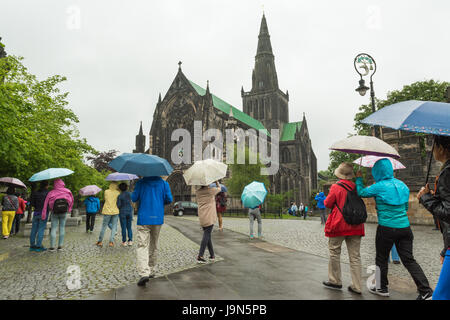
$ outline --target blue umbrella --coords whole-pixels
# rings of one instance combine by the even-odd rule
[[[167,160],[159,157],[155,155],[146,154],[142,153],[124,153],[113,160],[108,164],[110,167],[119,172],[133,174],[145,177],[152,176],[169,176],[173,169]]]
[[[362,123],[387,127],[394,129],[432,134],[437,135],[443,135],[450,136],[450,103],[437,102],[433,101],[426,101],[410,100],[387,106],[370,115],[361,121]]]
[[[437,102],[433,101],[427,101],[410,100],[393,104],[385,107],[379,110],[362,120],[361,122],[367,124],[383,126],[398,130],[402,130],[432,134],[450,136],[450,103]],[[431,165],[434,143],[433,144],[429,161],[426,179],[427,184]]]
[[[44,170],[34,174],[34,175],[28,180],[33,182],[38,181],[47,180],[65,176],[72,174],[74,171],[64,168],[50,168],[45,170]]]
[[[228,192],[228,191],[225,185],[221,184],[220,183],[221,191],[222,192]],[[208,186],[212,188],[216,187],[216,185],[217,184],[213,183]]]
[[[242,193],[241,198],[244,207],[247,208],[254,208],[258,206],[263,203],[267,194],[267,190],[264,184],[260,182],[254,181],[253,182],[246,186],[245,187]]]
[[[105,179],[107,181],[125,181],[139,179],[139,177],[138,176],[134,174],[130,174],[126,173],[115,172],[108,175]]]

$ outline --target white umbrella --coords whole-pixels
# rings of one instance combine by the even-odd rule
[[[356,135],[339,141],[334,143],[329,149],[334,150],[350,153],[355,153],[359,154],[379,156],[390,157],[398,159],[400,156],[396,150],[390,145],[382,140],[372,136],[360,136]]]
[[[215,160],[209,159],[204,160],[196,161],[183,175],[187,185],[197,185],[206,186],[217,180],[224,178],[226,175],[227,169],[227,165],[221,162]]]

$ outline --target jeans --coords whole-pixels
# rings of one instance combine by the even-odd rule
[[[58,228],[59,232],[58,247],[62,247],[63,245],[65,233],[65,225],[68,213],[60,214],[56,214],[52,213],[51,221],[50,242],[50,248],[54,248],[54,247],[56,240],[56,236],[57,230]]]
[[[91,230],[89,231],[93,231],[95,223],[95,221],[96,213],[86,213],[86,231]]]
[[[127,240],[127,232],[128,234],[128,241],[132,241],[133,236],[132,231],[132,225],[133,217],[132,213],[127,213],[129,214],[119,214],[122,236],[122,242],[126,242]]]
[[[137,248],[136,252],[137,256],[137,267],[139,276],[143,277],[148,276],[154,273],[154,268],[157,262],[157,248],[159,236],[162,225],[137,225]]]
[[[14,218],[13,224],[12,226],[11,233],[17,234],[19,232],[20,226],[20,222],[24,215],[25,214],[16,214]]]
[[[262,223],[261,214],[259,213],[249,213],[250,225],[250,233],[251,237],[253,234],[253,230],[254,220],[256,219],[258,223],[258,236],[261,236],[262,230]]]
[[[415,260],[413,256],[413,234],[410,227],[404,228],[392,228],[378,225],[376,235],[376,264],[380,269],[380,287],[387,290],[388,282],[388,264],[389,254],[394,243],[398,251],[401,261],[410,274],[414,281],[420,294],[423,295],[432,292],[427,279],[421,267]]]
[[[325,224],[327,220],[327,213],[325,208],[321,209],[320,210],[321,224]]]
[[[48,214],[45,220],[42,220],[41,216],[39,215],[34,215],[32,219],[32,226],[30,236],[30,247],[38,247],[36,248],[42,247],[42,243],[47,223],[48,218]]]
[[[98,241],[101,242],[103,241],[104,234],[108,226],[111,229],[110,242],[114,242],[114,238],[116,234],[117,230],[117,225],[119,217],[118,213],[115,215],[103,215],[103,221],[101,230]]]
[[[400,261],[400,260],[397,250],[395,246],[395,244],[394,244],[391,250],[391,256],[393,261]]]
[[[448,250],[447,250],[439,277],[439,279],[432,297],[432,300],[450,300],[450,249]]]
[[[212,226],[204,227],[203,228],[203,232],[204,230],[203,236],[200,247],[199,253],[199,257],[203,257],[206,247],[208,247],[208,252],[209,250],[210,257],[215,257],[212,242],[211,238],[211,234],[214,225],[210,225]]]

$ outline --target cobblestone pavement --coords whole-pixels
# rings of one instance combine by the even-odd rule
[[[77,227],[66,227],[64,250],[60,252],[44,252],[38,253],[29,251],[29,238],[17,236],[12,237],[6,240],[0,240],[0,299],[83,299],[94,294],[136,283],[139,278],[136,268],[136,241],[132,247],[120,247],[121,241],[120,225],[118,225],[118,233],[115,238],[116,247],[112,248],[105,246],[101,248],[95,246],[99,234],[102,221],[102,217],[97,217],[94,232],[90,234],[85,233],[85,222]],[[193,242],[165,223],[161,230],[159,242],[158,264],[155,269],[156,277],[197,266],[196,259],[200,245]],[[81,270],[81,289],[75,290],[68,290],[66,283],[68,278],[67,268],[72,265],[78,265]],[[110,229],[106,230],[104,244],[109,242]],[[49,243],[49,236],[45,236],[43,244],[47,247]],[[133,223],[134,236],[136,233],[136,217]],[[216,261],[224,260],[217,255]]]
[[[328,243],[327,239],[324,235],[323,227],[320,223],[320,219],[314,218],[307,218],[307,220],[297,219],[288,220],[270,219],[263,219],[262,226],[262,230],[263,240],[288,247],[296,250],[328,258]],[[441,267],[439,260],[439,254],[443,247],[441,232],[432,230],[433,226],[412,226],[414,237],[413,249],[415,258],[424,271],[430,283],[430,287],[434,288],[438,280]],[[361,257],[364,274],[366,271],[366,267],[375,264],[375,237],[377,224],[367,223],[364,228],[366,234],[361,243]],[[244,218],[236,218],[224,217],[224,228],[244,234],[249,234],[249,220]],[[402,281],[415,288],[415,285],[406,269],[402,264],[396,265],[389,263],[389,279],[397,278]],[[348,263],[348,256],[346,247],[344,243],[342,250],[341,257],[341,263]],[[182,218],[196,221],[198,217],[182,217]],[[257,233],[257,224],[255,221],[254,226],[254,232]],[[324,270],[324,276],[326,277],[328,271]],[[343,272],[348,271],[344,266]]]

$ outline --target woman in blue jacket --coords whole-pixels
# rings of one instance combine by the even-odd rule
[[[133,208],[131,202],[131,194],[128,190],[127,192],[128,186],[126,183],[122,183],[118,186],[121,192],[117,199],[117,206],[119,209],[119,218],[121,227],[122,235],[122,246],[132,246],[133,244],[132,224],[133,218]],[[128,234],[128,244],[127,241],[127,232]]]
[[[394,178],[392,164],[389,159],[384,158],[377,161],[372,169],[372,175],[376,183],[364,189],[362,174],[359,170],[357,174],[356,184],[358,195],[364,198],[374,197],[376,202],[376,207],[378,219],[378,225],[376,235],[376,265],[380,271],[380,288],[369,288],[369,292],[382,296],[389,296],[388,287],[388,261],[391,248],[395,245],[402,262],[412,277],[418,289],[419,293],[417,300],[431,300],[433,292],[425,275],[422,269],[413,256],[413,235],[407,214],[409,198],[409,188],[401,181]]]
[[[100,201],[97,197],[93,196],[90,196],[84,200],[84,203],[86,207],[86,232],[88,233],[92,233],[94,228],[96,214],[99,212],[100,208]]]

